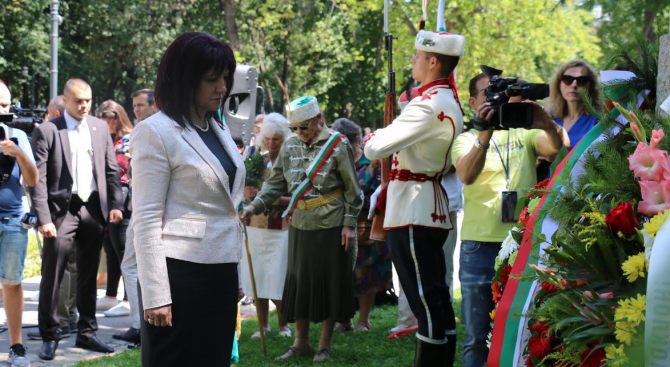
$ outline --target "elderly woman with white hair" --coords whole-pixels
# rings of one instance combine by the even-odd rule
[[[273,300],[278,312],[279,336],[291,337],[291,330],[281,312],[281,301],[287,267],[288,255],[288,223],[280,217],[286,209],[290,200],[290,196],[283,196],[271,205],[263,212],[246,219],[248,228],[248,235],[258,296],[256,305],[259,322],[263,324],[265,332],[271,331],[268,322],[269,299]],[[262,127],[256,139],[257,154],[263,154],[265,158],[264,163],[266,168],[265,175],[266,180],[272,174],[272,170],[284,142],[291,134],[288,123],[285,117],[277,113],[270,113],[262,120]],[[243,276],[248,274],[248,267],[247,262],[243,261],[242,270],[243,274],[242,281],[243,288],[247,294],[251,294],[250,276]],[[250,186],[245,186],[245,199],[252,200],[262,186],[261,182],[258,187]],[[253,340],[261,337],[258,331],[251,336]]]

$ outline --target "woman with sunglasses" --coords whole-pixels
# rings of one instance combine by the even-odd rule
[[[597,117],[589,114],[580,94],[581,88],[586,88],[591,101],[595,107],[599,109],[598,75],[594,68],[584,60],[573,60],[566,63],[559,68],[551,83],[549,103],[549,110],[556,123],[565,129],[569,137],[569,141],[563,142],[568,149],[572,149],[579,141],[597,122]]]

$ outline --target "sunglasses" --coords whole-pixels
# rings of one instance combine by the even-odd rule
[[[303,124],[303,125],[297,127],[293,126],[289,126],[289,129],[293,132],[297,131],[298,129],[302,131],[307,130],[313,121],[314,120],[310,120],[307,124]]]
[[[579,87],[583,87],[587,85],[589,81],[588,77],[584,76],[574,77],[570,75],[564,75],[560,78],[564,85],[570,86],[572,85],[575,80],[576,80]]]

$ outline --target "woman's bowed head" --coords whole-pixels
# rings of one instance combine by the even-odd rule
[[[206,126],[206,121],[212,117],[221,127],[222,122],[217,112],[232,90],[236,66],[236,62],[233,51],[229,46],[210,34],[197,32],[187,32],[175,39],[164,54],[159,67],[156,84],[156,106],[181,126],[186,127],[188,123]]]

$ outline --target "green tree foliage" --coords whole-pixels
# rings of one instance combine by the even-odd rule
[[[601,45],[606,54],[612,54],[624,50],[638,49],[638,38],[640,34],[649,41],[654,42],[659,35],[667,34],[670,21],[670,0],[628,0],[624,1],[614,0],[590,0],[577,2],[573,0],[569,1],[562,0],[568,7],[575,3],[585,9],[594,11],[598,16],[594,25],[597,30],[597,35],[601,40]]]
[[[343,116],[368,126],[379,126],[383,118],[384,93],[387,89],[387,57],[383,43],[383,0],[331,0],[327,1],[261,0],[62,0],[61,11],[64,21],[61,27],[59,88],[70,77],[84,77],[92,86],[96,105],[107,99],[114,99],[130,108],[130,93],[140,88],[153,87],[159,62],[165,49],[177,35],[186,31],[209,32],[227,42],[232,41],[238,60],[259,67],[259,83],[266,89],[265,100],[266,110],[281,111],[286,102],[274,75],[281,79],[292,99],[310,93],[318,98],[329,122]],[[466,53],[459,64],[457,81],[462,103],[467,104],[467,84],[470,78],[479,72],[479,64],[485,64],[504,69],[507,76],[519,76],[531,82],[548,81],[557,66],[573,58],[583,58],[596,64],[601,56],[598,37],[593,32],[594,14],[570,3],[563,6],[552,0],[453,0],[447,2],[446,17],[449,31],[466,35]],[[50,5],[48,0],[7,0],[0,23],[0,78],[11,81],[17,80],[22,65],[48,66],[50,16],[42,11]],[[395,41],[394,65],[397,73],[396,88],[399,92],[411,84],[411,59],[414,54],[413,40],[421,14],[421,2],[417,0],[391,1],[389,23],[391,32],[399,39]],[[436,0],[430,6],[427,29],[435,30]]]

